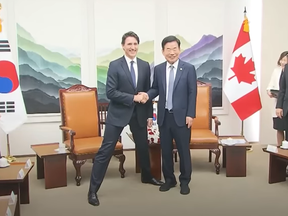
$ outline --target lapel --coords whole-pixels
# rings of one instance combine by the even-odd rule
[[[144,73],[143,73],[142,69],[144,68],[140,66],[142,65],[139,64],[141,64],[139,60],[137,59],[139,58],[136,58],[137,64],[138,75],[137,84],[136,86],[138,87],[138,83],[139,84],[141,83],[138,81],[144,80],[146,80],[142,78],[144,77],[142,77]]]
[[[162,70],[162,75],[163,73],[162,77],[163,75],[162,80],[163,86],[165,94],[166,96],[166,88],[167,90],[166,81],[166,67],[167,63],[166,61],[163,65]]]
[[[179,59],[178,67],[177,70],[175,79],[174,83],[174,87],[173,90],[175,89],[179,81],[181,76],[182,76],[184,68],[184,66],[183,62]]]
[[[130,83],[134,89],[135,89],[132,78],[131,73],[128,67],[125,57],[123,56],[121,60],[121,65]]]

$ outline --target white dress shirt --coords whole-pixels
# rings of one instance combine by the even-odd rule
[[[169,87],[169,82],[170,72],[171,68],[169,67],[172,65],[167,62],[166,65],[166,97],[165,108],[167,108],[168,95]],[[174,81],[175,83],[175,79],[178,66],[179,60],[179,59],[173,64],[174,68],[173,67],[174,75]]]
[[[136,57],[133,59],[132,60],[125,55],[124,56],[126,61],[130,72],[131,74],[131,61],[134,61],[133,66],[135,73],[135,77],[136,85],[137,87],[138,79],[138,70],[137,63],[137,59]]]

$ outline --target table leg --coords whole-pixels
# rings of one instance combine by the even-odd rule
[[[222,152],[223,150],[222,155],[222,167],[225,168],[226,168],[226,147],[222,147]]]
[[[226,149],[226,177],[246,177],[246,147],[244,146],[227,146]]]
[[[44,167],[45,185],[45,189],[55,188],[59,187],[63,187],[67,186],[67,173],[66,166],[67,156],[63,154],[58,154],[60,155],[54,155],[48,156],[44,158]]]
[[[20,184],[20,197],[17,198],[20,199],[20,204],[28,204],[30,203],[29,188],[29,175],[26,175],[26,177],[22,183],[18,183]]]
[[[43,179],[44,177],[44,163],[43,158],[40,158],[37,154],[36,158],[37,168],[37,179]]]
[[[268,180],[269,184],[281,182],[286,181],[286,171],[287,161],[283,160],[282,160],[278,157],[276,155],[270,154],[269,167],[269,178]]]
[[[152,146],[151,145],[149,149],[150,155],[151,172],[152,176],[158,180],[161,180],[162,177],[161,172],[161,149],[160,144],[156,144]]]

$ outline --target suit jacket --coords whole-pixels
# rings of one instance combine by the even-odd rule
[[[279,93],[277,99],[276,108],[284,109],[283,110],[283,116],[286,116],[288,112],[288,66],[286,65],[283,72],[283,76],[280,80],[280,88]]]
[[[145,104],[139,103],[135,103],[133,99],[135,95],[139,92],[147,92],[150,88],[150,67],[149,63],[137,58],[138,75],[137,88],[134,87],[132,79],[131,74],[124,56],[111,62],[110,63],[107,75],[106,88],[106,93],[107,97],[110,101],[108,109],[107,117],[106,122],[115,126],[121,127],[125,127],[129,122],[135,109],[135,110],[139,124],[142,127],[147,126],[147,119],[152,118],[153,112],[153,108],[151,100]]]
[[[181,127],[186,125],[186,116],[190,117],[195,118],[196,114],[196,107],[197,85],[197,78],[195,68],[194,66],[190,64],[183,61],[179,60],[178,66],[174,82],[174,87],[172,99],[173,105],[173,112],[176,124]],[[152,99],[159,95],[158,108],[157,122],[159,126],[162,126],[164,120],[165,114],[166,92],[166,69],[167,61],[154,68],[154,78],[152,88],[148,91],[149,99]]]

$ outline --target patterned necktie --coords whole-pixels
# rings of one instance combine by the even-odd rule
[[[130,69],[133,83],[135,88],[136,88],[136,77],[133,65],[134,61],[131,61],[131,64]]]
[[[170,67],[169,81],[168,84],[168,93],[167,108],[168,110],[172,110],[173,108],[172,98],[174,85],[174,67],[172,64]]]

